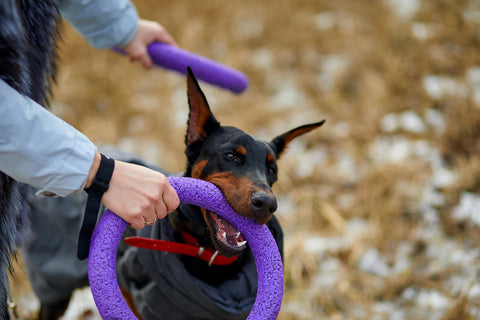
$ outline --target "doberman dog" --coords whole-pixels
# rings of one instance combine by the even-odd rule
[[[185,140],[186,146],[187,167],[184,176],[201,179],[212,183],[220,189],[229,204],[237,214],[253,219],[259,224],[268,224],[281,250],[283,247],[281,229],[273,215],[277,208],[277,200],[271,189],[278,176],[276,162],[293,139],[321,126],[324,121],[304,125],[293,129],[278,136],[269,142],[258,139],[235,127],[221,125],[214,116],[202,91],[190,67],[187,73],[187,96],[190,110]],[[169,215],[170,223],[174,230],[173,234],[176,241],[191,243],[191,238],[199,245],[209,248],[224,257],[238,257],[235,262],[227,266],[213,266],[195,257],[181,257],[183,267],[192,275],[203,282],[216,288],[220,287],[240,272],[245,263],[247,244],[242,234],[229,223],[214,213],[198,207],[183,204],[177,211]],[[151,314],[144,305],[138,315],[147,319],[184,319],[172,315],[160,317]],[[235,319],[234,314],[209,316],[197,314],[198,319]],[[138,295],[130,300],[135,305],[146,296]],[[120,272],[125,276],[129,267],[122,267],[120,262]],[[131,278],[125,277],[122,282],[125,283],[132,282]],[[134,282],[146,275],[135,276]],[[250,292],[255,297],[255,284]],[[185,315],[184,318],[197,318],[191,315]],[[124,287],[124,292],[131,290]],[[134,291],[140,288],[133,286]],[[239,318],[245,317],[245,312]],[[254,273],[254,285],[256,280]]]
[[[253,257],[243,236],[229,223],[214,213],[195,206],[183,204],[166,219],[159,220],[154,226],[147,226],[141,230],[127,229],[124,236],[166,240],[176,243],[188,244],[199,248],[198,257],[161,252],[120,244],[117,259],[117,271],[119,283],[126,300],[140,319],[244,319],[252,307],[256,294],[256,269]],[[301,126],[279,135],[269,142],[258,139],[235,127],[221,125],[214,116],[192,70],[187,68],[187,90],[189,114],[185,139],[187,164],[184,176],[205,180],[214,184],[220,189],[229,204],[237,214],[253,219],[259,224],[267,224],[283,255],[283,237],[280,225],[273,215],[277,208],[277,200],[271,189],[277,178],[277,161],[293,139],[321,126],[324,121]],[[210,252],[207,259],[200,259],[204,252]],[[47,310],[42,306],[46,314],[53,314]]]
[[[188,97],[190,110],[186,140],[187,169],[184,176],[201,179],[213,183],[221,190],[229,204],[237,214],[254,219],[259,225],[268,222],[277,208],[277,200],[272,192],[271,187],[277,179],[277,166],[276,161],[282,153],[289,142],[296,137],[320,126],[325,122],[314,123],[296,128],[275,138],[269,143],[260,140],[235,127],[221,126],[212,113],[206,99],[190,69],[187,78]],[[224,256],[237,255],[245,249],[244,238],[230,224],[211,212],[199,208],[210,231],[215,248]]]

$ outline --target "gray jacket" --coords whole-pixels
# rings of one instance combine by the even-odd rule
[[[20,182],[26,183],[38,188],[41,195],[54,194],[61,196],[65,196],[75,191],[82,190],[96,150],[95,145],[83,134],[32,100],[22,95],[0,79],[0,170]],[[107,48],[111,46],[124,46],[132,40],[138,28],[138,16],[135,8],[130,1],[126,0],[105,1],[101,0],[66,0],[62,2],[61,13],[86,39],[94,48]]]

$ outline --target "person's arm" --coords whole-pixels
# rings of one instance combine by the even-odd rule
[[[130,1],[126,0],[116,0],[112,1],[96,0],[66,0],[61,8],[62,15],[94,48],[101,49],[109,48],[114,46],[123,48],[127,54],[129,61],[137,61],[144,67],[148,69],[152,68],[153,64],[147,52],[147,46],[154,41],[164,42],[175,46],[176,44],[172,36],[167,32],[165,28],[156,22],[139,19],[136,9]]]
[[[97,172],[99,163],[99,155],[94,144],[83,134],[30,99],[20,94],[0,79],[0,170],[18,181],[29,184],[39,189],[39,194],[65,196],[75,191],[80,191],[89,186]],[[102,203],[126,221],[134,228],[142,228],[146,221],[150,221],[154,218],[162,218],[177,207],[179,203],[177,194],[164,175],[148,168],[115,160],[115,166],[109,188],[102,198]]]
[[[115,46],[124,47],[133,40],[138,28],[138,15],[135,7],[129,0],[115,0],[111,1],[99,0],[66,0],[61,4],[60,11],[62,15],[88,42],[92,46],[97,49],[103,49]]]
[[[20,94],[0,79],[0,170],[18,181],[29,184],[39,189],[39,194],[55,194],[61,196],[65,196],[75,191],[83,190],[84,185],[96,151],[96,147],[87,137],[59,118],[30,99]]]

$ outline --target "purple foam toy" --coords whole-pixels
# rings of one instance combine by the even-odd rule
[[[169,177],[168,180],[175,189],[181,202],[203,207],[218,214],[227,220],[238,230],[242,233],[249,244],[257,267],[258,281],[257,295],[252,309],[247,319],[254,320],[263,319],[267,320],[276,319],[279,312],[283,295],[283,288],[284,284],[282,260],[275,241],[267,226],[256,224],[253,220],[237,215],[228,204],[219,189],[211,183],[198,179],[178,177]],[[100,219],[91,240],[88,267],[89,280],[94,300],[103,319],[109,320],[113,319],[132,320],[137,319],[123,299],[118,285],[115,266],[118,244],[127,226],[126,222],[112,212],[107,210]]]
[[[154,42],[148,46],[148,51],[154,64],[158,66],[184,74],[187,72],[187,66],[190,66],[197,78],[211,84],[230,90],[235,93],[242,93],[248,86],[249,81],[246,75],[239,71],[204,57],[185,50],[178,47],[159,42]],[[124,53],[124,51],[118,48],[113,48],[114,51]]]

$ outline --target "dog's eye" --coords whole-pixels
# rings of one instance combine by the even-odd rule
[[[227,152],[226,154],[225,152],[225,156],[227,160],[232,161],[236,164],[240,164],[241,160],[240,159],[235,153],[231,152]]]
[[[271,166],[268,167],[268,174],[270,177],[274,177],[276,175],[276,171],[277,172],[275,167],[271,165]]]

